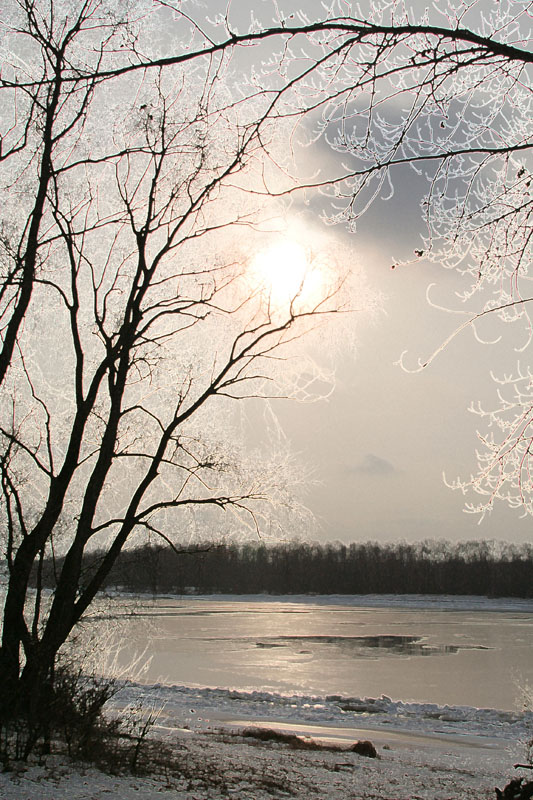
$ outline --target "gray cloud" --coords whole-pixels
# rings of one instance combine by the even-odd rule
[[[351,472],[372,475],[383,475],[390,474],[397,471],[391,462],[372,453],[367,453],[359,463],[351,467]]]

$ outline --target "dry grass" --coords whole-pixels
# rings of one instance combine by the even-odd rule
[[[329,743],[319,742],[309,737],[304,737],[267,728],[255,727],[244,728],[240,735],[246,738],[252,738],[264,742],[273,742],[288,745],[291,749],[300,750],[308,750],[334,752],[354,752],[360,755],[372,758],[378,757],[376,749],[372,743],[366,740],[358,741],[347,747]]]

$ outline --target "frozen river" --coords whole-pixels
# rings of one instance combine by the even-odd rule
[[[491,601],[481,598],[424,598],[408,597],[200,598],[114,599],[112,616],[123,646],[119,657],[124,664],[144,650],[152,659],[142,679],[147,682],[327,696],[379,697],[383,694],[402,701],[510,709],[523,708],[523,686],[533,685],[533,601]]]

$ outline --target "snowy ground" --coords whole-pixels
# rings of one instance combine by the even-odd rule
[[[11,773],[0,773],[0,799],[6,800],[173,800],[272,800],[291,797],[297,800],[371,800],[454,800],[458,798],[495,799],[494,786],[502,788],[513,776],[533,777],[527,770],[515,770],[513,765],[526,759],[527,743],[533,736],[533,713],[397,702],[386,697],[366,699],[331,696],[324,698],[162,685],[149,686],[127,683],[113,702],[119,715],[135,707],[142,714],[155,710],[159,717],[151,735],[169,744],[186,777],[169,772],[151,777],[109,776],[89,766],[69,764],[65,758],[49,757],[45,763],[26,765]],[[513,599],[408,597],[291,597],[290,601],[381,607],[410,607],[470,610],[533,611],[532,602]],[[237,735],[247,727],[259,725],[346,747],[357,740],[372,740],[380,758],[373,759],[346,752],[291,750],[287,744],[264,742]]]
[[[43,766],[31,765],[16,772],[0,774],[0,796],[6,800],[159,800],[268,800],[272,798],[334,798],[338,800],[367,798],[451,800],[455,798],[494,798],[494,786],[503,787],[513,775],[529,773],[512,769],[514,763],[525,759],[526,742],[533,733],[533,714],[393,702],[390,698],[371,699],[288,696],[163,686],[141,686],[128,684],[114,702],[120,709],[132,705],[160,710],[154,734],[170,744],[189,776],[163,775],[147,778],[108,776],[92,768],[70,765],[63,759],[51,756]],[[296,751],[283,744],[247,739],[234,734],[255,724],[311,736],[316,740],[347,745],[358,739],[369,739],[375,744],[380,758],[373,759],[346,752]]]

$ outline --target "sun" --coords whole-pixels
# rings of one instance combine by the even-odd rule
[[[261,291],[267,296],[269,303],[277,307],[287,305],[297,301],[308,301],[316,283],[316,278],[306,249],[298,242],[291,240],[283,240],[272,245],[255,256],[252,263],[253,280],[257,282]]]

